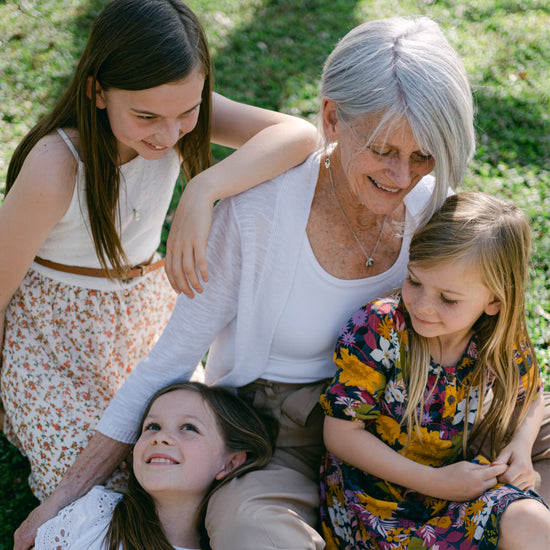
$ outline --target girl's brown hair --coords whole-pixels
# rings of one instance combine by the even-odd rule
[[[118,204],[120,183],[119,158],[116,139],[111,130],[106,110],[97,109],[95,93],[88,97],[87,84],[89,76],[92,82],[91,90],[96,90],[96,82],[104,89],[143,90],[184,79],[197,69],[204,75],[205,79],[199,116],[196,127],[177,142],[177,148],[183,161],[182,168],[185,177],[189,179],[211,164],[210,135],[211,116],[212,72],[207,40],[203,29],[194,13],[179,0],[115,0],[103,10],[94,24],[86,46],[68,88],[51,111],[25,137],[15,151],[9,165],[6,183],[6,192],[12,187],[28,154],[38,141],[57,128],[76,128],[79,133],[86,178],[86,196],[90,226],[98,259],[105,269],[112,267],[120,276],[128,265],[117,227]]]
[[[473,327],[478,339],[478,358],[474,368],[465,416],[466,428],[463,443],[463,451],[468,457],[468,443],[481,434],[489,435],[491,446],[491,461],[507,443],[535,398],[539,384],[539,373],[534,350],[528,335],[525,316],[525,292],[530,264],[531,232],[527,216],[513,203],[479,192],[467,192],[448,197],[440,210],[434,214],[428,223],[414,234],[410,247],[409,261],[427,269],[449,262],[463,261],[480,275],[482,283],[500,300],[500,311],[495,315],[482,314]],[[409,395],[404,421],[409,427],[409,439],[413,428],[420,425],[418,405],[422,411],[430,354],[427,340],[410,328],[410,351],[406,361]],[[523,406],[519,415],[514,415],[520,378],[518,362],[523,362],[530,369]],[[479,401],[472,433],[468,435],[467,424],[472,389],[477,389]],[[483,403],[489,375],[494,379],[492,384],[493,398],[487,413],[482,417]]]
[[[140,431],[154,401],[164,394],[179,390],[191,391],[200,394],[214,414],[223,439],[229,451],[246,451],[246,460],[220,480],[214,480],[197,511],[197,528],[201,538],[201,550],[210,550],[209,544],[204,522],[208,501],[214,492],[233,479],[247,472],[264,467],[271,458],[277,434],[277,425],[274,419],[252,408],[234,393],[225,388],[208,386],[197,382],[180,382],[162,389],[153,396],[142,417]],[[140,485],[133,473],[131,473],[127,492],[115,508],[106,538],[108,550],[151,550],[173,550],[173,546],[167,541],[158,517],[153,499]]]

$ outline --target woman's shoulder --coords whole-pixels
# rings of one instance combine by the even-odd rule
[[[317,181],[319,169],[319,161],[320,157],[318,152],[314,152],[301,164],[289,169],[281,174],[227,200],[234,202],[236,208],[247,208],[251,206],[273,209],[273,202],[280,196],[285,196],[292,195],[297,199],[292,203],[299,206],[302,200],[307,200],[312,193]]]

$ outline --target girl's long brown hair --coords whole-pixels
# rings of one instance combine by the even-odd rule
[[[207,40],[203,29],[194,13],[181,0],[114,0],[102,12],[94,24],[88,41],[69,86],[52,110],[24,138],[15,151],[9,165],[6,183],[6,193],[11,189],[28,154],[38,141],[58,128],[76,128],[79,133],[86,178],[86,197],[90,226],[98,259],[105,269],[113,268],[120,276],[128,264],[121,242],[117,225],[120,178],[119,167],[120,163],[116,139],[112,133],[106,111],[96,108],[95,93],[88,97],[87,88],[88,76],[92,79],[91,90],[95,90],[98,82],[103,89],[143,90],[184,79],[197,69],[203,73],[205,79],[199,116],[196,127],[178,141],[177,148],[183,161],[182,168],[185,177],[189,179],[211,164],[210,135],[212,80],[212,72]]]
[[[463,442],[464,456],[469,455],[469,443],[481,434],[489,438],[491,445],[491,461],[507,443],[535,398],[539,383],[539,373],[534,350],[528,335],[525,316],[525,293],[530,263],[531,235],[528,217],[514,204],[480,192],[467,192],[448,197],[443,206],[426,225],[414,234],[410,247],[409,262],[428,269],[448,262],[464,261],[480,274],[482,282],[501,302],[499,314],[492,316],[483,314],[473,327],[478,339],[478,358],[475,365],[465,415],[465,430]],[[409,350],[405,360],[409,399],[402,423],[408,424],[410,441],[413,428],[419,428],[430,359],[429,341],[410,329]],[[518,361],[523,361],[532,374],[528,378],[525,398],[519,415],[514,415],[520,379]],[[479,402],[472,432],[468,434],[468,415],[471,392],[476,387],[478,391]],[[483,404],[489,373],[494,380],[492,385],[493,397],[489,410],[482,416]]]
[[[140,433],[151,406],[158,397],[170,392],[180,390],[190,391],[200,394],[214,414],[228,451],[246,451],[246,460],[221,480],[214,480],[197,511],[197,527],[201,540],[201,550],[211,550],[204,523],[208,501],[214,492],[233,479],[247,472],[264,467],[271,458],[277,434],[277,424],[272,418],[252,408],[232,392],[222,387],[213,387],[197,382],[181,382],[169,386],[161,390],[154,395],[143,415],[140,427]],[[111,550],[149,550],[173,550],[173,546],[166,539],[152,498],[140,485],[132,472],[127,491],[115,508],[106,538],[106,549]]]

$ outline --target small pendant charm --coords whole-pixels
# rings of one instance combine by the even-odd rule
[[[371,257],[370,257],[366,260],[365,264],[367,268],[372,267],[374,264],[375,263],[373,258]]]
[[[330,158],[328,155],[325,159],[324,164],[326,169],[329,169],[330,167],[331,161],[330,163]]]

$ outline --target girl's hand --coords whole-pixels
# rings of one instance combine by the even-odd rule
[[[208,194],[208,187],[205,182],[198,182],[202,174],[200,174],[188,182],[177,207],[167,241],[166,258],[165,268],[169,281],[176,292],[183,293],[190,298],[194,298],[194,291],[201,294],[203,290],[201,282],[208,282],[208,271],[206,261],[206,249],[208,237],[212,221],[212,213],[214,201]]]
[[[524,491],[535,487],[536,473],[533,467],[531,459],[530,452],[525,452],[526,446],[520,442],[512,440],[512,442],[504,448],[492,464],[504,464],[508,466],[507,470],[497,478],[499,482],[513,485]]]
[[[462,502],[475,499],[498,483],[497,478],[505,473],[508,467],[507,465],[502,463],[489,465],[479,464],[465,461],[461,461],[451,465],[435,469],[436,482],[433,488],[428,494],[435,497],[453,501]]]

